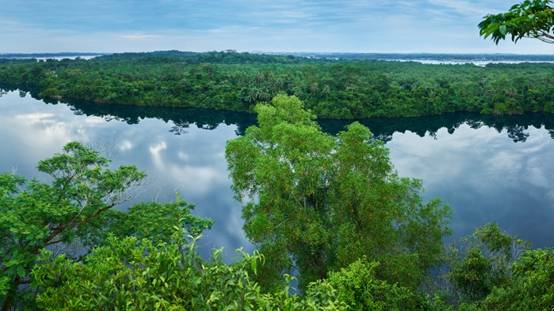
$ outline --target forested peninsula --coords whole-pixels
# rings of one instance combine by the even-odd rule
[[[90,60],[76,59],[38,61],[34,60],[0,60],[0,88],[30,91],[36,97],[52,102],[60,101],[85,103],[204,108],[237,111],[251,111],[256,103],[269,101],[278,94],[295,95],[303,101],[306,107],[322,118],[352,119],[376,117],[405,117],[435,115],[450,112],[476,112],[484,114],[521,114],[527,112],[554,112],[554,64],[490,64],[485,67],[470,65],[429,65],[412,62],[397,62],[319,58],[243,53],[231,51],[199,53],[167,51],[144,53],[126,53],[101,56]]]

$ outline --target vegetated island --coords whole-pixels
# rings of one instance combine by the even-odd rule
[[[521,114],[527,112],[554,112],[554,64],[540,63],[506,64],[490,64],[485,67],[471,65],[429,65],[412,62],[396,62],[350,59],[313,58],[288,55],[277,55],[242,53],[231,51],[199,53],[171,51],[144,53],[127,53],[106,55],[87,60],[81,59],[45,60],[47,61],[0,59],[0,88],[30,91],[35,97],[49,101],[82,102],[105,104],[119,104],[147,106],[188,107],[240,111],[251,111],[256,103],[267,102],[280,93],[298,96],[318,117],[344,119],[380,117],[406,117],[436,115],[448,112],[476,112],[486,114]]]

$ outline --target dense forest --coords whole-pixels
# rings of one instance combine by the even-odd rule
[[[50,101],[56,101],[149,106],[190,107],[240,111],[251,111],[256,103],[269,101],[275,96],[282,93],[299,97],[307,107],[320,117],[351,119],[355,118],[435,115],[447,112],[476,112],[486,114],[520,114],[526,112],[554,112],[554,65],[546,64],[489,65],[484,68],[472,65],[427,65],[410,62],[387,62],[383,61],[318,59],[292,56],[239,53],[232,51],[201,53],[169,51],[148,53],[127,53],[102,56],[89,60],[0,60],[0,87],[30,91],[35,96]]]
[[[2,309],[87,310],[107,309],[148,310],[548,310],[554,303],[554,252],[550,249],[531,249],[529,243],[506,234],[495,224],[484,225],[464,240],[448,245],[444,241],[449,234],[449,208],[438,200],[422,201],[421,181],[398,176],[390,160],[388,149],[362,124],[355,122],[335,136],[324,132],[297,97],[279,95],[269,103],[256,105],[257,124],[248,128],[244,135],[228,142],[226,155],[236,197],[243,205],[244,229],[257,250],[232,263],[223,262],[220,249],[209,259],[199,256],[195,245],[203,232],[213,226],[211,221],[193,215],[194,206],[177,196],[175,202],[143,202],[123,211],[119,207],[128,198],[129,190],[140,184],[146,175],[133,166],[113,167],[107,158],[77,142],[67,144],[62,152],[40,162],[37,169],[48,176],[45,181],[29,180],[11,173],[0,174],[0,299]]]
[[[199,53],[171,52],[113,54],[87,60],[0,60],[0,89],[27,91],[50,102],[66,101],[84,113],[102,114],[106,105],[138,105],[115,116],[133,122],[163,106],[256,112],[257,120],[224,110],[214,118],[242,120],[241,136],[227,142],[225,155],[235,197],[241,203],[244,231],[256,248],[252,254],[239,249],[240,258],[233,262],[223,260],[221,250],[215,250],[211,258],[199,256],[196,244],[214,222],[194,215],[194,206],[177,194],[175,202],[145,202],[122,208],[132,190],[143,182],[146,175],[133,165],[114,167],[108,158],[78,142],[69,142],[61,152],[37,163],[43,179],[28,179],[9,172],[0,173],[0,310],[397,310],[466,311],[489,310],[552,310],[554,305],[554,248],[533,249],[530,243],[509,235],[496,224],[486,224],[460,241],[446,242],[450,234],[450,208],[437,199],[423,201],[421,180],[399,176],[383,141],[390,132],[387,121],[380,123],[378,138],[359,121],[345,127],[342,120],[318,123],[318,117],[338,118],[397,117],[436,115],[454,112],[509,115],[530,112],[554,112],[554,66],[546,64],[490,65],[483,68],[471,65],[429,65],[381,61],[317,59],[291,56],[222,52]],[[497,42],[511,37],[512,41],[530,37],[554,44],[554,11],[549,0],[525,0],[505,13],[487,16],[480,25],[481,35]],[[483,119],[497,128],[507,127],[513,141],[525,141],[525,127],[506,118]],[[528,124],[544,124],[550,131],[553,121],[541,122],[544,115],[530,114]],[[196,113],[207,127],[216,122],[198,109]],[[450,114],[448,131],[454,131],[460,115]],[[175,122],[176,127],[187,127],[189,116]],[[430,126],[440,128],[446,122],[439,118]]]

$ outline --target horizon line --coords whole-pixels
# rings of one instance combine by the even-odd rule
[[[279,54],[283,55],[306,54],[318,54],[322,55],[329,54],[347,55],[349,54],[372,55],[389,55],[393,54],[402,55],[495,55],[518,56],[554,56],[554,54],[548,54],[540,53],[536,54],[528,53],[490,53],[485,52],[481,53],[475,52],[376,52],[336,51],[275,51],[237,50],[233,49],[213,50],[197,51],[169,49],[171,50],[156,50],[134,51],[101,52],[97,51],[87,51],[77,52],[79,51],[43,52],[0,52],[0,56],[17,55],[86,55],[102,55],[142,53],[171,52],[198,53],[223,52],[230,52],[256,54]]]

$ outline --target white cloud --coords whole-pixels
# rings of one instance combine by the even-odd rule
[[[121,35],[121,38],[129,40],[143,40],[157,38],[161,37],[161,35],[153,34],[123,34],[125,35]]]
[[[122,140],[119,144],[118,148],[121,152],[125,152],[130,150],[134,147],[132,142],[128,140]]]
[[[459,0],[429,0],[429,3],[446,8],[453,10],[462,15],[465,15],[473,17],[476,16],[483,16],[491,12],[493,10],[486,7],[484,7],[482,3],[472,3],[467,1]]]
[[[524,40],[515,45],[509,41],[496,46],[493,42],[480,39],[476,23],[487,13],[504,10],[510,7],[502,0],[476,1],[472,0],[350,1],[246,1],[226,0],[217,5],[208,2],[190,1],[185,2],[165,0],[161,3],[131,7],[103,0],[99,8],[87,2],[79,12],[80,4],[71,4],[76,8],[74,14],[63,8],[58,0],[55,7],[63,11],[54,21],[45,17],[30,18],[34,6],[0,11],[1,43],[0,52],[90,51],[109,52],[167,50],[172,49],[198,51],[233,49],[241,51],[283,51],[346,52],[433,52],[456,53],[552,53],[552,47],[536,40]],[[47,8],[42,4],[32,1],[40,8]]]

